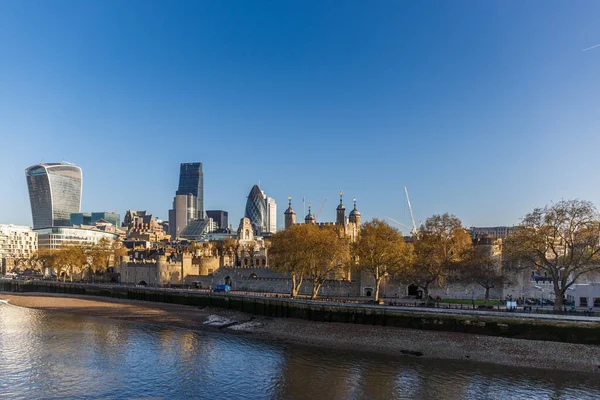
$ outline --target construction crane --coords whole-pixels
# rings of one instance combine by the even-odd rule
[[[315,221],[317,221],[320,214],[323,209],[324,206],[327,200],[326,198],[322,203],[319,210],[318,211],[315,215]]]
[[[417,228],[414,217],[410,201],[408,193],[406,186],[404,188],[408,205],[410,215],[412,224],[412,228],[411,233],[413,235],[417,235]]]
[[[412,228],[390,217],[388,217],[386,218],[398,225],[402,227],[407,229],[412,232],[411,229]]]

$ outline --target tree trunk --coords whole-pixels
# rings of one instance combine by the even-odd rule
[[[379,299],[380,285],[381,281],[381,277],[377,278],[376,276],[375,283],[376,281],[375,296],[375,302],[378,303]]]
[[[319,280],[313,279],[313,283],[311,299],[316,299],[317,297],[318,292],[323,283],[318,281]]]
[[[553,287],[554,285],[555,302],[553,307],[553,311],[558,312],[564,311],[563,310],[563,300],[566,289],[561,289],[558,284],[558,283],[555,278]]]
[[[564,291],[560,291],[557,293],[555,293],[555,302],[553,307],[553,311],[558,312],[562,312],[563,310],[563,305]]]
[[[484,303],[486,306],[488,305],[490,289],[489,287],[485,287],[485,292]]]
[[[291,298],[295,298],[298,294],[303,280],[302,277],[297,278],[295,274],[292,274],[292,285]]]
[[[425,285],[421,286],[423,290],[423,296],[426,301],[429,301],[429,287],[428,289],[429,283],[425,283]]]
[[[312,292],[311,297],[313,300],[317,298],[318,291],[320,287],[321,286],[317,285],[313,280]]]

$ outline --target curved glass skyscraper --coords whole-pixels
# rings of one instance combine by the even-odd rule
[[[266,196],[258,185],[254,185],[251,190],[247,200],[245,212],[245,216],[250,219],[255,235],[260,235],[265,232],[267,232],[267,221],[268,217],[267,208]]]
[[[276,204],[274,199],[267,197],[260,187],[258,185],[254,185],[247,199],[245,213],[245,217],[249,218],[253,227],[255,235],[262,235],[276,232]]]
[[[25,172],[29,192],[33,223],[33,228],[37,229],[56,226],[70,226],[70,213],[80,213],[82,186],[82,169],[72,164],[62,163],[43,163],[27,168]]]

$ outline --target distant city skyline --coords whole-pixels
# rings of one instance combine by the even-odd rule
[[[290,194],[299,221],[304,219],[303,197],[315,213],[326,198],[320,220],[334,222],[338,191],[355,196],[364,221],[390,217],[411,226],[403,189],[407,185],[417,224],[433,214],[449,212],[458,216],[466,227],[513,225],[536,207],[575,197],[600,203],[595,162],[600,144],[600,73],[600,31],[597,20],[600,2],[584,2],[575,7],[565,2],[526,3],[470,2],[327,2],[142,2],[135,5],[110,0],[74,6],[72,2],[32,3],[8,0],[0,3],[0,36],[11,39],[0,42],[0,132],[4,157],[0,157],[0,224],[33,225],[23,169],[37,163],[67,160],[82,168],[85,179],[80,210],[115,211],[123,216],[128,209],[145,210],[167,221],[181,163],[198,160],[203,163],[204,209],[227,210],[234,229],[244,212],[248,193],[257,182],[277,203],[285,205]],[[283,227],[283,207],[278,207],[278,228]]]

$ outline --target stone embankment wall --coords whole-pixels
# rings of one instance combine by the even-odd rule
[[[504,316],[500,315],[440,313],[423,309],[411,311],[373,305],[339,304],[240,295],[176,290],[59,283],[10,281],[3,279],[0,283],[0,291],[13,292],[39,292],[87,295],[178,304],[201,307],[217,307],[264,316],[302,319],[321,322],[334,322],[389,326],[507,337],[514,338],[600,345],[600,324],[595,322],[584,322],[522,318],[508,313]]]
[[[191,286],[198,282],[202,288],[216,287],[216,285],[230,283],[232,290],[240,291],[270,293],[278,293],[287,294],[291,293],[292,282],[291,278],[285,277],[281,274],[273,272],[266,268],[255,267],[253,268],[220,268],[214,275],[206,276],[187,276],[185,280],[185,285]],[[360,283],[356,281],[336,280],[327,280],[323,285],[318,292],[319,296],[330,297],[354,297],[359,296],[360,290]],[[304,279],[300,289],[299,294],[304,295],[310,295],[312,292],[312,282],[308,279]]]

